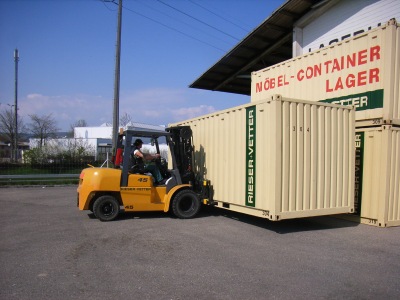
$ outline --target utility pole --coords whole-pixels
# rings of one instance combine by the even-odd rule
[[[18,163],[18,124],[17,120],[18,116],[18,70],[18,64],[19,58],[18,49],[15,49],[14,53],[15,71],[15,80],[14,109],[14,126],[15,130],[14,139],[14,148],[15,146],[14,153],[14,161]]]
[[[113,118],[112,141],[113,156],[115,155],[118,141],[119,111],[119,100],[120,78],[120,66],[121,44],[121,33],[122,11],[122,0],[119,0],[118,11],[118,17],[116,49],[115,73],[114,88]]]

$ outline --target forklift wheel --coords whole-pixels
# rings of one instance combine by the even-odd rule
[[[200,202],[196,194],[191,190],[182,190],[176,194],[172,201],[172,210],[175,216],[179,218],[184,219],[192,218],[199,212],[200,208]]]
[[[119,213],[120,207],[120,206],[117,200],[112,196],[108,195],[104,195],[95,200],[93,207],[93,212],[96,217],[101,221],[105,222],[106,221],[111,221],[115,219]]]

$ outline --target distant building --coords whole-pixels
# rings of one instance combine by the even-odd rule
[[[7,139],[5,138],[0,136],[0,162],[11,162],[11,142]],[[29,143],[26,141],[21,139],[18,143],[18,159],[21,159],[23,151],[29,149]]]
[[[110,155],[112,146],[112,125],[108,123],[104,123],[97,127],[74,127],[74,139],[81,139],[85,140],[87,144],[96,149],[95,154],[96,160],[101,159],[107,159],[108,155]],[[164,131],[166,126],[158,125],[153,125],[135,122],[129,122],[124,128],[149,130],[160,131]]]
[[[109,159],[111,160],[112,150],[112,125],[108,123],[103,123],[102,125],[95,127],[74,127],[74,138],[58,138],[46,140],[46,145],[50,146],[54,149],[67,149],[77,144],[82,145],[93,153],[96,161],[105,161]],[[135,122],[130,122],[123,128],[151,130],[158,131],[164,131],[166,126],[153,125]],[[35,148],[39,147],[40,140],[35,138],[29,138],[29,149]],[[9,146],[6,144],[0,142],[0,150],[8,150]],[[143,141],[146,143],[149,141]]]
[[[74,127],[74,138],[81,138],[90,139],[94,138],[99,139],[108,139],[111,144],[112,136],[112,125],[108,123],[104,123],[97,127]],[[166,126],[157,125],[153,125],[135,122],[129,122],[126,126],[122,127],[125,129],[129,127],[131,129],[142,129],[147,130],[164,131]]]

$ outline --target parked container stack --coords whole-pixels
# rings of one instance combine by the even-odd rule
[[[400,140],[399,136],[400,126],[400,26],[393,18],[385,25],[357,36],[256,72],[252,72],[252,90],[251,101],[255,102],[274,93],[281,93],[283,96],[344,105],[352,105],[356,107],[356,124],[355,133],[356,138],[355,193],[355,217],[362,223],[383,227],[400,225]]]

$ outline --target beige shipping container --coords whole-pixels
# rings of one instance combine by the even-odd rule
[[[382,227],[395,226],[400,226],[400,127],[393,127],[389,125],[385,125],[378,128],[356,129],[356,155],[355,186],[355,212],[360,218],[361,223]]]
[[[345,213],[352,213],[354,209],[354,119],[355,112],[353,108],[325,103],[288,99],[275,95],[264,100],[240,106],[170,125],[175,126],[189,125],[193,132],[194,158],[194,170],[199,178],[210,180],[213,192],[213,199],[218,207],[275,220]]]
[[[256,72],[252,72],[251,95],[251,101],[254,102],[276,93],[289,97],[347,105],[354,105],[356,109],[356,126],[368,126],[386,124],[400,124],[400,29],[395,20],[391,20],[385,25],[343,41],[321,49],[292,59]]]

